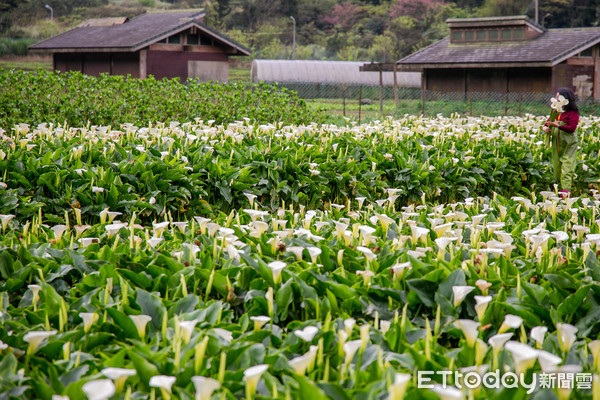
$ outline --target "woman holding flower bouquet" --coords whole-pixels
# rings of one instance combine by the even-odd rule
[[[551,103],[552,111],[550,117],[546,122],[543,127],[544,132],[551,135],[552,149],[552,159],[554,175],[560,189],[559,194],[563,197],[569,197],[576,164],[578,141],[577,136],[575,132],[579,121],[579,112],[576,103],[575,96],[572,90],[568,88],[560,88],[555,98],[551,98]]]

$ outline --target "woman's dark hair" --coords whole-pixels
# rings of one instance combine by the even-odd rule
[[[574,92],[569,88],[559,88],[558,90],[558,94],[561,95],[566,98],[569,102],[564,108],[566,112],[567,111],[569,110],[577,112],[579,111],[576,102],[576,100]]]

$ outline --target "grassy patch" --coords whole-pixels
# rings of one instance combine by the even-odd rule
[[[52,69],[52,57],[42,57],[26,56],[22,57],[8,56],[0,59],[0,70],[14,69],[18,70],[33,71],[40,69],[51,71]]]

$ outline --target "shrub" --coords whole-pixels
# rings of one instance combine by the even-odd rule
[[[141,80],[123,76],[112,76],[104,74],[99,77],[89,77],[78,72],[56,73],[39,70],[33,73],[13,70],[0,73],[0,126],[7,130],[17,123],[37,124],[47,122],[77,126],[87,122],[94,125],[108,125],[117,126],[123,123],[146,124],[150,122],[191,121],[197,118],[203,120],[213,120],[218,124],[231,122],[245,118],[257,123],[276,122],[302,124],[319,121],[320,117],[308,108],[304,100],[298,98],[295,93],[279,86],[270,84],[224,83],[210,83],[189,80],[183,84],[177,79],[166,79],[158,80],[153,77]]]

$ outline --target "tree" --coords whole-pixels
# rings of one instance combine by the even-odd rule
[[[385,33],[392,35],[397,39],[396,51],[396,55],[401,57],[409,54],[441,38],[445,35],[447,29],[445,20],[454,13],[455,7],[451,4],[446,3],[441,0],[397,0],[390,5],[389,14],[391,20]],[[432,31],[431,27],[438,28]]]
[[[373,44],[369,50],[369,58],[374,61],[381,62],[389,62],[397,60],[396,38],[392,35],[388,33],[384,35],[380,35],[375,38]]]
[[[521,0],[485,0],[483,5],[478,12],[481,17],[510,16],[517,15],[524,15],[527,11],[529,7],[528,2],[524,2]]]
[[[334,5],[333,9],[327,15],[322,18],[324,22],[336,27],[340,27],[344,30],[348,30],[352,28],[361,17],[363,9],[358,5],[347,1],[343,3]]]
[[[431,17],[446,5],[443,0],[395,0],[390,7],[390,18],[396,18],[400,16],[409,16],[418,20],[422,20]]]
[[[600,0],[549,0],[541,3],[539,12],[540,14],[540,23],[544,22],[544,25],[548,28],[585,27],[598,26],[600,15]]]

